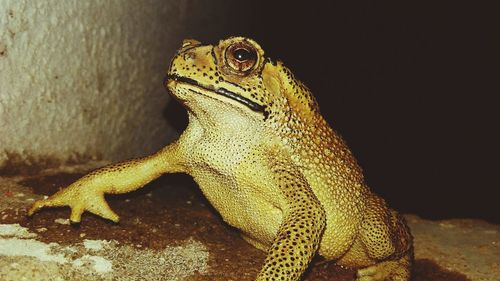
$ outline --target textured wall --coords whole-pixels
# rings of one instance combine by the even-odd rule
[[[162,86],[162,80],[170,59],[182,40],[180,33],[184,19],[189,16],[202,18],[202,11],[191,8],[194,1],[164,1],[160,0],[132,1],[46,1],[0,0],[0,166],[15,155],[24,158],[50,157],[63,160],[80,155],[115,160],[133,157],[150,153],[168,142],[175,135],[162,115],[170,98]]]

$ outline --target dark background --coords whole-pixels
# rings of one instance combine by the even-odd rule
[[[500,223],[498,188],[499,126],[498,102],[493,98],[500,93],[499,81],[500,67],[498,58],[500,26],[498,9],[475,1],[464,3],[456,1],[441,1],[408,3],[373,1],[353,3],[303,1],[296,3],[292,1],[224,1],[229,11],[220,11],[208,0],[205,8],[211,19],[201,24],[188,18],[184,37],[212,43],[229,36],[243,35],[253,38],[265,49],[266,55],[283,61],[315,94],[324,117],[345,139],[363,168],[369,186],[388,201],[391,206],[405,213],[414,213],[426,218],[478,218]],[[181,131],[187,120],[171,119]],[[175,103],[170,110],[177,113],[185,111]]]

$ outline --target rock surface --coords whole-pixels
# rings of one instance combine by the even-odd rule
[[[153,280],[253,280],[266,256],[242,240],[235,230],[225,225],[215,211],[209,205],[194,183],[186,176],[165,176],[137,192],[107,198],[111,206],[121,217],[121,224],[114,224],[89,214],[83,216],[81,224],[77,226],[69,225],[67,208],[44,210],[30,219],[26,218],[26,209],[34,200],[53,193],[76,179],[91,168],[102,165],[106,162],[96,162],[83,165],[76,165],[0,178],[0,280],[79,280],[83,279],[104,280],[135,280],[141,277]],[[498,280],[500,264],[500,226],[476,220],[460,219],[441,221],[424,220],[414,215],[406,215],[415,239],[416,263],[414,281],[445,280],[462,280],[493,281]],[[303,280],[354,280],[354,271],[340,268],[317,257]]]
[[[63,161],[70,159],[93,159],[97,158],[119,160],[140,156],[156,151],[176,134],[164,116],[169,96],[162,83],[171,58],[186,36],[191,36],[192,31],[206,26],[205,22],[213,17],[215,12],[223,14],[227,8],[221,3],[206,3],[202,1],[167,1],[161,0],[53,1],[1,0],[0,8],[0,168],[4,162],[39,161],[40,157]],[[218,17],[217,22],[204,32],[209,35],[223,29],[226,18]]]
[[[467,219],[457,219],[438,221],[432,221],[421,219],[416,216],[406,216],[414,235],[415,251],[415,255],[417,259],[427,259],[432,260],[446,269],[462,273],[472,280],[482,281],[491,280],[499,280],[500,276],[500,226],[487,223],[483,221]]]

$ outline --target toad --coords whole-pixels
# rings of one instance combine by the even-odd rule
[[[71,208],[71,222],[80,222],[82,212],[87,211],[116,222],[120,219],[105,201],[104,194],[126,193],[137,189],[165,173],[186,173],[192,176],[204,194],[226,222],[240,230],[243,239],[268,254],[256,280],[299,280],[314,256],[318,254],[343,266],[357,268],[357,281],[392,280],[409,280],[413,256],[412,237],[403,217],[388,207],[385,201],[370,191],[364,180],[362,171],[344,141],[329,125],[321,115],[318,104],[308,88],[281,62],[265,57],[263,49],[252,39],[233,36],[214,45],[206,45],[194,40],[185,40],[172,61],[165,82],[171,93],[188,111],[189,125],[178,139],[153,155],[107,166],[89,173],[69,186],[46,199],[35,202],[29,210],[29,216],[43,207],[67,206]]]

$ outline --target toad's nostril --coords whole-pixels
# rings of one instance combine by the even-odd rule
[[[182,49],[190,47],[195,47],[193,46],[201,45],[201,42],[198,41],[193,39],[187,39],[183,40],[183,41],[181,49],[182,47]]]
[[[183,54],[183,57],[185,61],[191,61],[196,59],[196,53],[194,52],[187,52]]]

